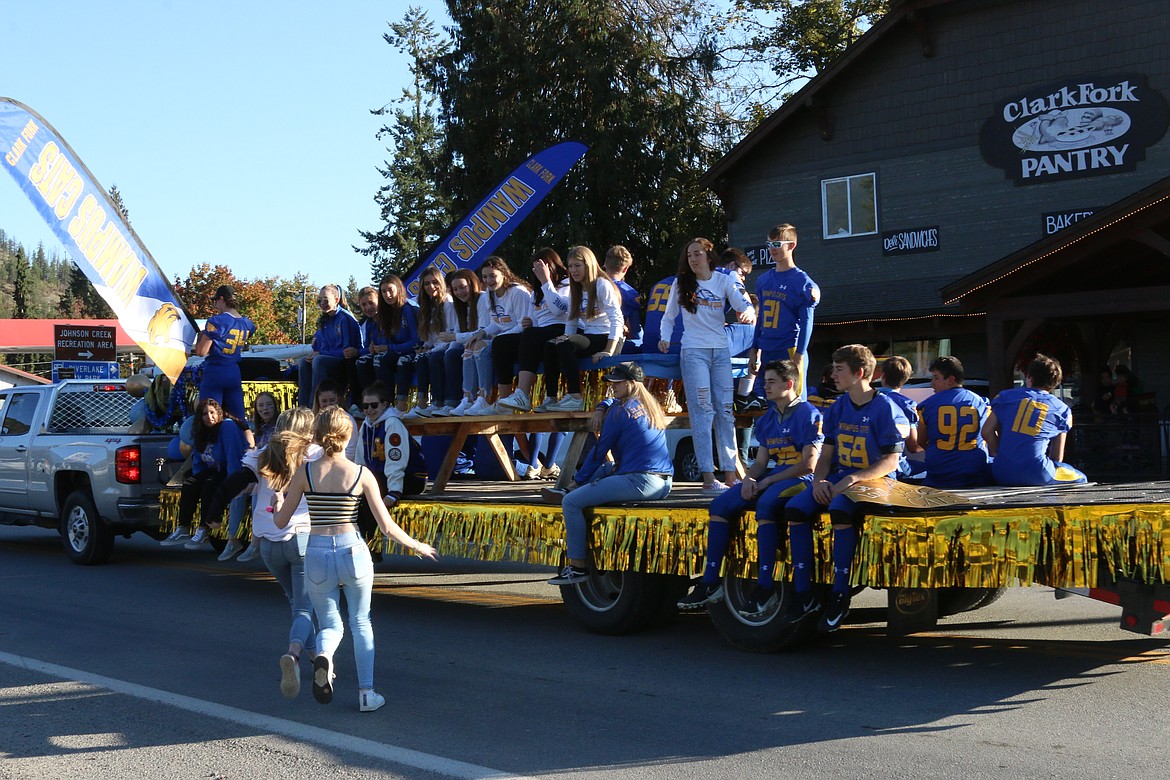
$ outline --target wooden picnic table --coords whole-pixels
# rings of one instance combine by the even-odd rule
[[[522,435],[547,432],[564,432],[572,435],[557,487],[564,488],[571,482],[575,469],[590,435],[589,421],[593,414],[592,410],[576,412],[533,413],[513,413],[489,415],[418,418],[403,418],[410,434],[424,436],[440,435],[452,437],[431,489],[431,493],[443,493],[468,436],[479,435],[486,439],[509,481],[518,481],[511,453],[502,443],[500,435]],[[690,429],[689,416],[685,414],[667,415],[667,429]],[[759,413],[736,415],[737,427],[751,428]]]

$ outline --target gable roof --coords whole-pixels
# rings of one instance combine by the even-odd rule
[[[956,2],[960,0],[892,0],[890,10],[828,66],[812,78],[779,108],[764,120],[709,169],[700,179],[699,185],[718,191],[718,183],[726,174],[799,111],[818,108],[817,95],[853,65],[858,59],[892,30],[904,22],[913,24],[918,33],[924,56],[932,56],[933,50],[928,27],[923,12],[925,8]]]

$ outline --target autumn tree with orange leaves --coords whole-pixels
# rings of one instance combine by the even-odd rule
[[[299,317],[303,289],[310,288],[315,301],[316,288],[309,285],[307,275],[299,273],[290,280],[274,277],[252,280],[238,278],[227,266],[204,263],[192,268],[187,276],[176,279],[174,285],[176,293],[194,317],[202,319],[215,315],[211,297],[220,285],[229,285],[234,289],[241,314],[253,320],[258,329],[252,339],[254,343],[277,344],[291,344],[300,343],[301,326]]]

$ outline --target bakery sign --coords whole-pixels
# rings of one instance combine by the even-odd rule
[[[1005,171],[1006,177],[1021,185],[1135,170],[1138,162],[1144,160],[1146,149],[1164,137],[1170,115],[1163,95],[1148,87],[1143,75],[1098,76],[1071,79],[1035,88],[998,102],[992,115],[983,124],[980,134],[980,150],[986,162]]]

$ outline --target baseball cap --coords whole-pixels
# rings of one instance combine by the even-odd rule
[[[613,382],[622,381],[627,381],[644,382],[644,373],[641,367],[633,362],[623,362],[612,367],[609,373],[604,376],[605,380]]]
[[[222,299],[226,301],[231,301],[234,297],[234,291],[232,287],[227,285],[221,285],[216,290],[211,300]]]

